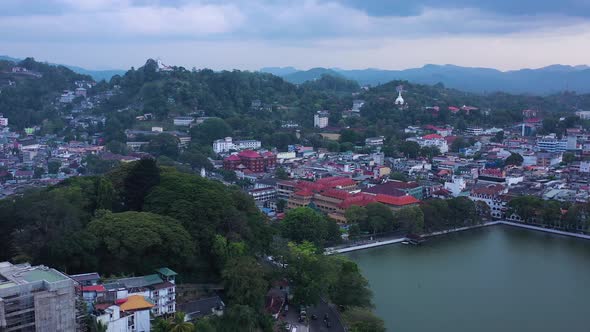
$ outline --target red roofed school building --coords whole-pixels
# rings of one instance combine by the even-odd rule
[[[417,205],[420,201],[414,197],[399,189],[395,189],[395,193],[388,194],[365,192],[359,192],[355,181],[349,178],[341,177],[332,177],[319,180],[315,182],[301,181],[289,181],[291,185],[283,184],[283,189],[288,187],[293,189],[288,199],[288,209],[308,206],[316,208],[339,222],[346,223],[345,212],[350,206],[365,206],[371,203],[382,203],[394,210],[404,207]]]
[[[260,173],[264,172],[269,168],[275,167],[276,163],[276,155],[270,152],[259,153],[252,150],[244,150],[237,154],[233,154],[223,160],[223,168],[227,170],[238,170],[242,171],[247,170],[254,173]]]

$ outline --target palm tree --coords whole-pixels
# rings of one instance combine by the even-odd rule
[[[186,322],[185,319],[185,313],[181,312],[177,312],[174,317],[174,318],[170,324],[170,328],[171,326],[170,332],[192,332],[194,329],[194,325],[190,322]]]
[[[91,332],[106,332],[108,327],[107,324],[106,324],[101,321],[97,321],[93,319],[90,327]]]
[[[167,320],[161,318],[157,318],[155,321],[155,325],[154,323],[152,327],[152,332],[170,332],[171,330],[170,322]]]

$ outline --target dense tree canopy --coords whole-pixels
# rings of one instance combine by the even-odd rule
[[[331,220],[327,220],[323,215],[308,207],[303,207],[290,210],[281,222],[281,234],[285,237],[299,243],[306,241],[312,242],[312,243],[321,248],[326,240],[337,240],[339,236],[338,229],[334,230],[335,223]]]
[[[125,273],[149,273],[155,266],[169,266],[175,269],[182,269],[194,256],[195,248],[190,235],[179,222],[171,218],[143,212],[133,212],[113,213],[107,212],[105,215],[91,222],[88,226],[88,231],[91,236],[96,239],[96,245],[94,253],[98,258],[99,262],[98,267],[101,272],[119,271]]]

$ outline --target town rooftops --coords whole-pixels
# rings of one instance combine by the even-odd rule
[[[158,274],[154,274],[150,275],[137,277],[125,278],[116,280],[115,283],[119,284],[123,284],[126,288],[137,288],[146,287],[164,282]]]
[[[261,156],[259,153],[252,150],[244,150],[238,154],[239,157],[248,158],[260,158]]]
[[[403,196],[407,194],[399,188],[394,185],[390,184],[394,182],[388,182],[383,184],[382,184],[371,187],[363,190],[363,192],[374,194],[384,194],[392,196]]]
[[[387,195],[379,194],[376,197],[377,201],[384,204],[388,205],[399,206],[404,206],[409,205],[418,204],[420,201],[414,197],[409,195],[396,197]]]
[[[422,137],[423,139],[428,140],[439,139],[443,139],[443,137],[441,135],[437,134],[428,134],[430,135],[426,135]]]
[[[86,281],[96,280],[100,279],[100,275],[98,273],[94,272],[90,273],[88,273],[72,275],[70,277],[75,280],[79,282]]]
[[[498,195],[506,188],[502,185],[498,184],[493,184],[493,185],[474,187],[471,191],[472,194],[489,195]]]
[[[323,195],[323,196],[335,198],[343,200],[351,196],[347,191],[335,189],[327,189],[320,194]]]
[[[240,157],[236,155],[230,155],[230,156],[226,158],[226,160],[231,161],[239,161],[237,162],[241,161]]]
[[[90,286],[83,286],[82,289],[83,292],[106,292],[106,289],[104,285],[92,285]]]
[[[168,288],[175,287],[175,284],[172,283],[168,281],[161,283],[150,286],[150,289],[156,290]]]

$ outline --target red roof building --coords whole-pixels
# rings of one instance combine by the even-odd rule
[[[260,173],[265,172],[268,168],[272,168],[276,166],[276,156],[270,152],[266,152],[261,155],[257,152],[252,150],[244,150],[236,155],[232,155],[224,159],[223,164],[224,169],[231,170],[246,169],[254,173]]]
[[[428,140],[439,139],[443,139],[443,137],[441,135],[437,134],[428,134],[430,135],[426,135],[422,137],[423,139]]]

